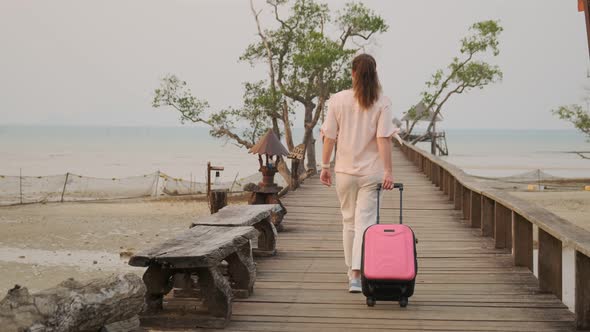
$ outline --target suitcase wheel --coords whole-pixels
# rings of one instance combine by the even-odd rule
[[[406,297],[402,297],[401,299],[400,297],[399,303],[400,307],[405,308],[408,304],[408,298]]]
[[[367,306],[372,307],[376,304],[376,302],[374,298],[368,297],[367,296],[366,302]]]

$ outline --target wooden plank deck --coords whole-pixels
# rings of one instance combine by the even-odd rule
[[[300,189],[287,195],[283,200],[288,212],[284,221],[285,231],[279,234],[277,256],[258,260],[254,296],[234,302],[232,320],[226,331],[375,331],[379,330],[420,331],[573,331],[575,316],[553,295],[540,293],[537,280],[528,269],[514,266],[510,251],[494,249],[494,240],[481,236],[480,230],[468,227],[445,195],[421,173],[396,149],[394,153],[394,175],[396,182],[404,182],[404,221],[413,228],[418,239],[419,270],[415,293],[406,309],[393,302],[378,302],[374,308],[367,308],[363,294],[349,294],[342,250],[341,219],[338,200],[334,189],[322,186],[317,177],[308,180]],[[382,223],[398,222],[399,197],[397,192],[387,192],[382,205]]]

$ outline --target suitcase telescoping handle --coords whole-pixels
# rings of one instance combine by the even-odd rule
[[[404,188],[403,183],[394,183],[394,188],[398,188],[400,192],[400,216],[399,221],[400,219],[400,224],[403,224],[402,217],[402,205],[403,199],[402,201],[403,192]],[[382,188],[382,184],[380,182],[377,186],[377,193],[378,191],[377,200],[377,222],[375,223],[379,224],[380,218],[380,192]]]

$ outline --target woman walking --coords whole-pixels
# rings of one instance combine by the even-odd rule
[[[336,93],[328,100],[328,112],[321,129],[324,140],[320,181],[330,187],[333,179],[330,170],[330,159],[336,142],[337,145],[335,169],[336,177],[336,190],[340,203],[343,220],[343,240],[345,263],[348,268],[349,292],[354,293],[361,292],[360,268],[361,264],[362,239],[365,229],[376,222],[377,208],[377,184],[382,183],[382,189],[391,190],[393,185],[391,152],[392,146],[391,137],[397,135],[398,129],[393,125],[390,99],[382,95],[374,58],[367,54],[361,54],[354,58],[352,65],[352,74],[353,88]]]

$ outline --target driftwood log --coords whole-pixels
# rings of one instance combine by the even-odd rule
[[[15,286],[0,303],[0,322],[1,330],[7,332],[18,332],[25,331],[36,332],[105,331],[112,332],[133,331],[139,328],[138,314],[142,309],[144,301],[145,287],[140,277],[134,274],[130,273],[123,275],[115,275],[105,278],[79,282],[73,279],[69,279],[52,288],[31,295],[26,287]]]

